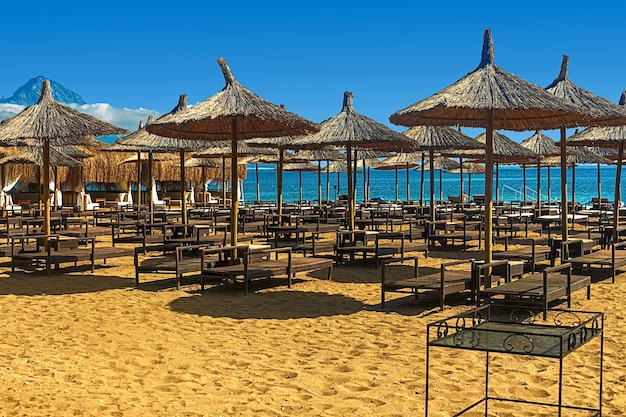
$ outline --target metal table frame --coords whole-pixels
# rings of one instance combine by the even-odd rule
[[[559,417],[565,409],[588,411],[595,416],[602,416],[602,392],[604,329],[604,313],[573,310],[550,309],[538,311],[524,308],[508,308],[491,304],[431,323],[427,325],[425,417],[429,411],[430,363],[430,348],[437,347],[469,350],[485,353],[485,395],[453,416],[459,416],[479,405],[484,403],[484,415],[488,417],[488,405],[490,401],[512,402],[557,407]],[[557,359],[559,362],[558,404],[528,400],[494,397],[489,395],[489,353],[498,353]],[[600,337],[598,380],[598,407],[594,408],[563,404],[563,359],[568,355],[596,337]],[[540,315],[545,311],[548,316],[547,320],[539,320]]]

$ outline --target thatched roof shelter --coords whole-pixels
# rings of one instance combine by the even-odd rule
[[[37,103],[26,108],[12,118],[3,121],[0,125],[0,138],[7,143],[17,145],[22,142],[32,140],[37,141],[44,147],[44,164],[43,168],[44,184],[49,183],[49,163],[50,146],[79,145],[89,146],[92,141],[91,136],[98,136],[122,134],[128,131],[100,120],[92,116],[81,113],[55,101],[52,96],[49,80],[44,80],[40,97]],[[45,206],[44,215],[44,234],[50,235],[50,212],[49,189],[46,185],[43,198]]]
[[[479,163],[473,162],[467,162],[463,164],[463,170],[465,173],[472,174],[484,174],[485,172],[485,167]],[[459,173],[461,170],[460,165],[459,167],[448,169],[447,172],[452,173]]]

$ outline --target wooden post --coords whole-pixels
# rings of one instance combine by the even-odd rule
[[[618,154],[616,172],[615,196],[614,213],[614,233],[613,242],[617,244],[619,235],[618,231],[619,219],[619,213],[621,197],[621,177],[622,165],[624,149],[624,143],[623,139],[620,143]]]
[[[238,206],[239,202],[238,189],[238,168],[237,133],[237,119],[232,117],[231,124],[232,137],[231,140],[231,246],[237,246],[238,222]]]
[[[51,231],[50,214],[50,191],[49,187],[50,177],[49,173],[50,163],[50,144],[48,140],[45,140],[43,146],[43,181],[44,189],[43,193],[44,207],[44,229],[43,231],[46,236],[45,238],[46,244]]]
[[[566,142],[566,127],[560,127],[560,151],[561,149],[560,161],[561,175],[560,173],[561,183],[561,223],[562,241],[565,242],[568,240],[568,205],[566,178],[567,161],[566,160],[567,153]]]
[[[493,185],[493,110],[487,110],[486,131],[485,154],[485,215],[484,219],[485,243],[484,261],[488,263],[492,262],[492,217],[493,203],[492,201]]]
[[[187,224],[188,216],[187,217],[186,198],[186,186],[185,163],[185,155],[184,150],[181,149],[179,152],[180,164],[180,173],[181,199],[182,221],[183,224]]]

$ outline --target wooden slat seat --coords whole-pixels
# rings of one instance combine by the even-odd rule
[[[611,268],[612,274],[612,281],[614,284],[616,277],[617,269],[626,266],[626,242],[620,242],[615,244],[612,244],[610,249],[604,249],[568,259],[567,262],[571,263],[574,269],[583,269],[586,265],[589,271],[592,266],[606,267]]]
[[[455,261],[441,264],[439,273],[431,274],[420,276],[418,266],[418,257],[410,257],[414,262],[412,277],[395,279],[388,273],[389,264],[398,260],[387,260],[383,262],[383,266],[381,274],[381,306],[385,308],[385,292],[397,292],[414,294],[416,301],[420,291],[435,292],[439,293],[440,305],[441,310],[444,310],[445,300],[445,296],[458,293],[467,290],[472,290],[473,286],[472,272],[474,263],[473,259],[467,260]],[[466,263],[470,266],[469,270],[449,269]]]

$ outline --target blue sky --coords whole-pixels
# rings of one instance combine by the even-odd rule
[[[545,88],[558,74],[563,53],[570,55],[569,76],[574,83],[616,103],[626,84],[626,35],[623,29],[624,6],[618,1],[575,4],[571,2],[528,1],[523,3],[495,1],[470,2],[362,1],[184,1],[174,2],[116,0],[108,1],[10,2],[3,4],[0,31],[2,38],[0,96],[7,96],[31,77],[45,75],[78,93],[89,103],[107,103],[116,108],[148,109],[163,113],[174,107],[180,93],[188,94],[191,105],[218,92],[224,84],[216,59],[223,55],[238,80],[252,92],[318,123],[340,111],[343,91],[354,91],[354,109],[401,132],[405,128],[389,124],[389,115],[455,82],[478,65],[484,28],[493,29],[496,63],[504,69]],[[519,141],[533,132],[509,135]],[[545,132],[556,138],[556,132]]]

